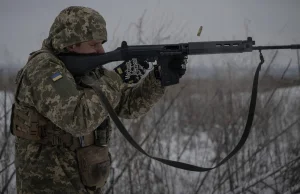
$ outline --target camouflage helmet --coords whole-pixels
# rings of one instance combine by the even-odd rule
[[[70,6],[70,7],[63,9],[55,19],[50,29],[48,40],[44,41],[44,44],[50,44],[49,46],[56,52],[66,52],[66,47],[83,42],[92,40],[103,41],[102,43],[107,42],[107,37],[106,22],[102,16],[96,11],[90,8],[79,6]]]

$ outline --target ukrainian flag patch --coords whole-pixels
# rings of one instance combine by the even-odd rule
[[[62,78],[62,76],[60,72],[58,72],[54,74],[51,76],[51,78],[54,82]]]

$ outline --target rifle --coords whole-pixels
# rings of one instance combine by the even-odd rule
[[[254,46],[255,43],[250,36],[246,40],[224,41],[194,42],[175,44],[153,45],[144,45],[128,46],[124,40],[121,45],[116,50],[102,54],[73,54],[75,53],[62,54],[58,56],[64,63],[67,69],[72,73],[74,77],[78,77],[82,76],[96,68],[107,63],[117,61],[125,61],[134,58],[139,58],[148,62],[152,62],[157,61],[157,64],[161,66],[161,82],[162,86],[167,86],[179,83],[179,76],[168,68],[170,56],[181,55],[192,55],[223,54],[250,52],[258,50],[260,54],[260,62],[256,70],[254,78],[248,116],[244,131],[241,138],[236,146],[223,160],[212,167],[208,168],[201,167],[176,161],[169,160],[152,156],[145,152],[131,136],[120,120],[104,94],[99,88],[93,88],[100,98],[103,104],[107,110],[110,116],[115,123],[119,130],[132,146],[145,155],[151,158],[167,165],[186,170],[200,172],[212,170],[222,165],[238,152],[242,147],[246,141],[250,132],[255,111],[257,94],[259,73],[261,66],[264,62],[264,58],[261,51],[263,50],[286,49],[300,49],[300,45],[295,44],[293,45],[269,46]]]
[[[161,83],[163,86],[167,86],[179,83],[179,76],[168,68],[168,61],[170,56],[179,55],[196,55],[219,54],[239,53],[250,52],[257,50],[262,51],[260,50],[279,49],[300,49],[300,45],[294,44],[296,45],[268,46],[254,46],[255,43],[250,36],[246,40],[220,41],[193,42],[174,44],[150,45],[138,45],[128,46],[126,41],[123,41],[120,47],[113,51],[102,54],[76,54],[72,53],[60,54],[59,57],[64,63],[69,71],[75,76],[82,76],[86,73],[102,65],[112,62],[129,60],[133,58],[139,58],[149,62],[157,61],[157,64],[161,66]]]

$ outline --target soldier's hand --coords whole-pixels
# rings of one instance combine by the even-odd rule
[[[179,79],[180,78],[184,75],[186,71],[187,57],[188,56],[179,55],[177,56],[172,56],[170,60],[168,65],[169,69],[173,71],[179,75]]]
[[[142,77],[146,72],[146,71],[149,67],[149,64],[146,62],[140,59],[135,59],[134,57],[134,59],[127,61],[125,61],[115,68],[114,69],[115,72],[119,74],[125,83],[129,83],[129,84],[133,83],[137,83]]]

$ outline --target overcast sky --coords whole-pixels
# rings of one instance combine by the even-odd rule
[[[261,45],[270,43],[279,44],[289,44],[300,43],[300,0],[106,0],[108,1],[100,0],[50,0],[0,0],[0,30],[1,34],[0,39],[0,63],[6,60],[7,56],[3,57],[5,53],[3,48],[6,48],[13,53],[13,58],[24,61],[30,52],[41,47],[41,42],[47,35],[50,27],[54,19],[60,11],[68,6],[75,5],[81,5],[93,8],[100,12],[105,18],[107,22],[108,34],[108,40],[112,39],[111,35],[119,23],[117,34],[119,37],[128,27],[131,22],[135,22],[143,13],[147,9],[146,15],[147,22],[151,30],[151,25],[155,25],[162,22],[162,18],[173,21],[173,25],[169,28],[175,31],[180,27],[185,26],[185,31],[189,33],[188,40],[193,41],[218,40],[242,39],[246,39],[245,26],[247,22],[250,30],[249,35],[255,39],[257,45]],[[203,25],[203,31],[200,38],[196,36],[199,25]]]

